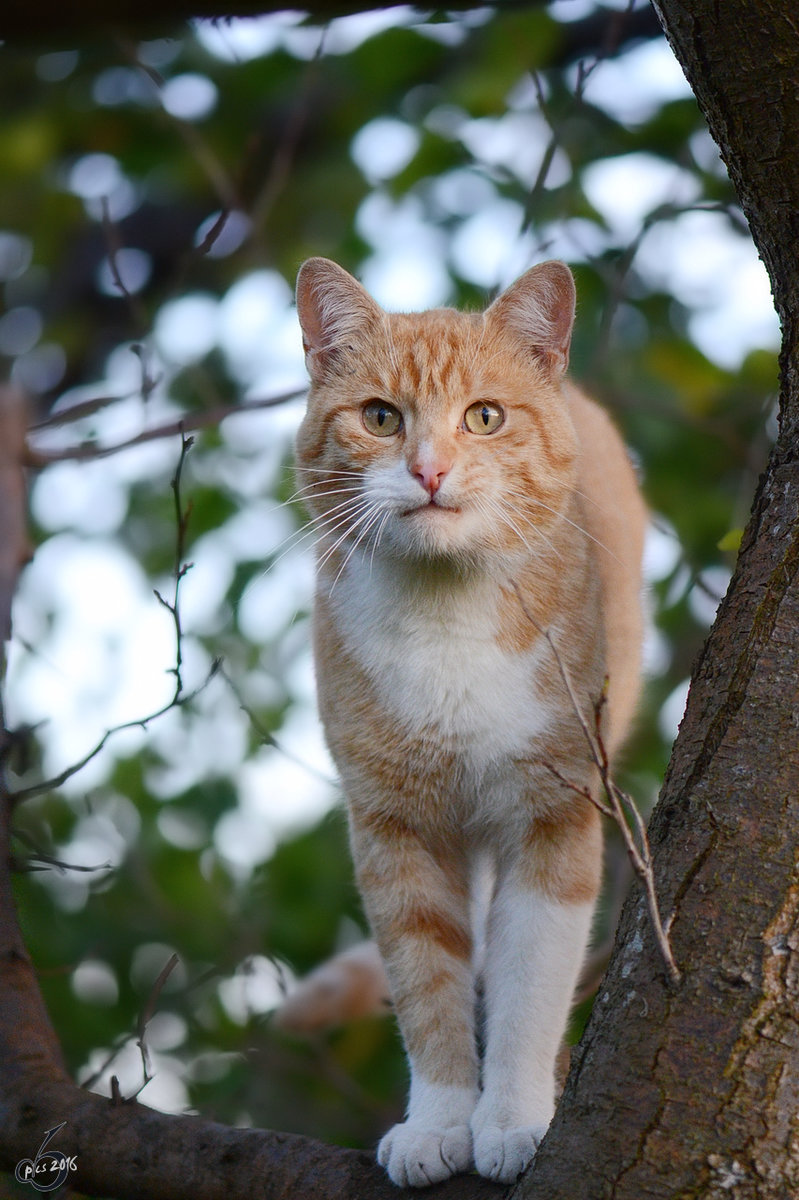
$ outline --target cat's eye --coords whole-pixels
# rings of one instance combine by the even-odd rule
[[[362,421],[367,430],[376,436],[383,437],[391,436],[397,433],[402,425],[402,416],[398,409],[388,402],[377,400],[370,400],[362,410]]]
[[[504,422],[504,412],[498,405],[488,402],[478,402],[469,406],[464,414],[463,423],[465,429],[471,433],[483,435],[490,434],[496,431]]]

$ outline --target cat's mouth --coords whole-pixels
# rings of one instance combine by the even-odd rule
[[[455,506],[446,505],[432,497],[429,502],[404,510],[400,514],[402,517],[419,514],[427,514],[438,513],[452,515],[460,514],[461,509]]]

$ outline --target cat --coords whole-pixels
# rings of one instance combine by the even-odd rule
[[[565,379],[575,307],[574,279],[565,263],[547,262],[529,269],[480,315],[441,309],[415,314],[389,314],[345,270],[327,259],[306,260],[297,277],[297,305],[311,387],[296,446],[297,475],[317,536],[314,646],[320,714],[347,800],[355,875],[386,972],[411,1071],[407,1116],[379,1141],[378,1159],[399,1186],[425,1186],[470,1169],[505,1184],[514,1181],[533,1158],[554,1112],[554,1068],[590,931],[603,860],[600,816],[574,789],[599,785],[575,705],[590,718],[606,685],[602,741],[612,755],[628,730],[637,700],[641,638],[641,554],[647,514],[626,449],[607,415]],[[479,1038],[475,1024],[478,978],[485,1018]]]

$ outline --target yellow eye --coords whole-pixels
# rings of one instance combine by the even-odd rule
[[[463,425],[466,430],[474,434],[485,435],[495,432],[504,422],[504,412],[498,405],[487,402],[477,402],[469,407],[464,414]]]
[[[374,399],[368,402],[362,410],[362,418],[365,428],[375,436],[384,437],[395,435],[400,429],[402,425],[402,416],[398,409],[388,402]]]

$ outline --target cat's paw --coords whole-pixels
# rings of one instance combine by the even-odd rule
[[[378,1161],[387,1171],[393,1183],[401,1187],[423,1187],[440,1182],[457,1173],[469,1170],[472,1165],[472,1134],[467,1124],[440,1129],[431,1129],[407,1122],[395,1125],[383,1138],[378,1147]]]
[[[484,1177],[506,1184],[514,1183],[533,1159],[548,1126],[540,1125],[504,1129],[494,1125],[488,1125],[474,1135],[474,1161],[478,1172]]]

